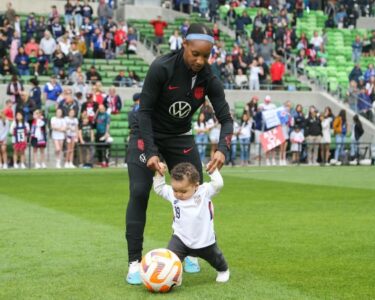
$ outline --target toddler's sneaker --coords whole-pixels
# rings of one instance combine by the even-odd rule
[[[218,272],[217,279],[216,277],[216,282],[224,283],[228,281],[230,277],[230,273],[229,269],[227,270],[222,272]]]
[[[138,261],[134,261],[129,264],[129,266],[128,273],[126,279],[127,282],[132,285],[137,285],[141,284],[141,280],[139,268],[140,268],[139,263]]]
[[[195,257],[187,256],[185,259],[184,271],[188,273],[196,273],[200,272],[200,267],[198,261],[199,260]]]

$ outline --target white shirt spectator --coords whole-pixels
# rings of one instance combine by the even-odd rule
[[[79,123],[77,118],[75,118],[65,117],[66,127],[66,134],[68,138],[73,138],[77,136],[77,131],[78,123]]]
[[[183,39],[179,36],[172,35],[169,39],[170,49],[171,51],[175,51],[181,49],[183,40],[181,40]]]
[[[154,176],[154,189],[156,193],[171,203],[174,207],[178,207],[179,215],[177,218],[176,214],[176,209],[173,209],[174,215],[174,221],[172,226],[174,235],[178,236],[185,245],[192,249],[200,249],[214,244],[216,240],[215,235],[213,221],[213,205],[211,199],[211,197],[218,193],[223,186],[223,179],[219,171],[217,169],[211,174],[209,174],[211,181],[200,185],[194,195],[189,200],[179,200],[175,198],[172,187],[166,184],[164,176]]]
[[[65,131],[60,131],[60,130],[65,130],[66,128],[66,122],[64,118],[58,118],[54,116],[51,120],[52,135],[52,139],[55,140],[64,140],[65,138]],[[59,130],[55,130],[57,129],[61,129]]]
[[[70,41],[68,39],[65,43],[61,38],[59,41],[59,45],[61,49],[61,50],[64,54],[66,56],[69,54],[71,47]]]
[[[310,41],[311,44],[313,44],[314,48],[320,48],[323,42],[323,38],[320,36],[313,36]]]
[[[55,52],[56,48],[56,43],[55,41],[52,37],[48,39],[44,38],[42,38],[40,42],[40,47],[44,52],[47,55],[51,55]]]
[[[250,72],[249,79],[252,80],[259,80],[259,75],[261,71],[259,67],[252,67],[250,68]]]
[[[245,85],[248,84],[248,79],[246,75],[244,74],[240,75],[235,75],[235,82],[236,86],[240,88],[245,84]]]
[[[296,132],[294,129],[291,133],[290,137],[291,143],[291,151],[293,152],[297,152],[301,151],[301,147],[300,145],[304,140],[304,136],[302,131]]]
[[[247,122],[242,124],[240,127],[239,139],[250,138],[251,136],[251,134],[252,122],[250,121]]]
[[[7,140],[7,136],[9,132],[10,127],[10,123],[7,119],[3,120],[0,119],[0,143],[8,141]]]

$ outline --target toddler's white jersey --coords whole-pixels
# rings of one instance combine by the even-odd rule
[[[189,200],[178,200],[174,195],[172,187],[165,183],[165,177],[158,175],[154,177],[154,189],[156,193],[170,202],[173,206],[174,219],[172,227],[175,235],[177,235],[186,246],[192,249],[200,249],[214,244],[216,240],[214,231],[213,220],[214,209],[211,201],[211,197],[218,193],[223,186],[223,180],[220,171],[216,170],[210,175],[211,181],[200,185],[194,195]]]

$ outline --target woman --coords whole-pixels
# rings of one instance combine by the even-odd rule
[[[66,128],[66,122],[64,118],[63,117],[63,113],[61,109],[60,108],[56,110],[56,115],[51,119],[52,139],[54,143],[55,151],[56,164],[56,168],[60,169],[61,167],[61,163],[63,146],[65,138]]]
[[[353,120],[352,132],[351,137],[351,148],[350,152],[351,158],[351,164],[358,164],[359,162],[359,151],[358,144],[360,139],[364,132],[364,130],[361,122],[358,115],[354,115]]]
[[[293,124],[293,120],[290,113],[291,105],[292,105],[290,101],[286,101],[284,104],[284,111],[282,112],[281,123],[283,134],[285,138],[285,140],[281,145],[280,143],[279,158],[279,162],[280,166],[285,166],[287,165],[286,154],[287,147],[288,145],[290,128]]]
[[[10,123],[8,119],[6,117],[3,111],[0,111],[0,169],[6,169],[8,168],[7,147],[7,139],[10,127]]]
[[[15,71],[13,66],[10,60],[5,56],[4,55],[0,64],[0,74],[4,76],[11,75],[15,74]]]
[[[324,114],[320,116],[321,120],[322,131],[321,150],[321,155],[322,163],[326,165],[329,164],[330,151],[331,137],[331,130],[333,119],[333,114],[331,109],[328,105],[324,110]]]
[[[196,145],[198,146],[198,150],[201,162],[204,164],[206,155],[206,149],[208,142],[208,133],[210,129],[209,126],[208,121],[207,123],[205,119],[205,115],[202,111],[199,115],[198,119],[194,126],[194,129],[196,133],[195,140]]]
[[[305,129],[305,133],[307,145],[307,157],[309,165],[319,165],[317,161],[319,145],[321,143],[322,129],[320,119],[318,118],[316,110],[314,106],[310,107],[309,115],[306,121]]]
[[[247,166],[249,162],[250,142],[252,123],[247,112],[242,115],[239,131],[239,136],[238,134],[240,145],[240,152],[241,166]]]
[[[14,63],[16,64],[18,72],[20,76],[25,76],[23,75],[29,76],[30,74],[29,66],[30,62],[29,57],[25,52],[23,47],[19,47],[18,52],[18,53],[15,58]]]
[[[21,103],[21,100],[20,93],[25,90],[24,89],[23,84],[18,80],[18,76],[17,75],[13,75],[10,82],[7,87],[7,95],[10,95],[11,97],[12,103],[16,105],[16,104]]]
[[[183,43],[183,47],[180,51],[162,56],[154,60],[148,71],[142,90],[140,109],[138,113],[138,121],[132,126],[127,157],[128,170],[130,183],[130,198],[128,204],[126,216],[126,235],[128,248],[129,268],[126,280],[131,284],[140,284],[139,263],[142,256],[143,234],[145,225],[147,205],[155,171],[162,173],[159,155],[163,155],[170,171],[177,163],[184,161],[192,163],[198,170],[202,181],[202,167],[197,147],[191,132],[191,121],[194,114],[203,103],[207,94],[214,108],[217,117],[221,125],[220,140],[216,151],[207,166],[207,170],[210,174],[214,169],[221,168],[225,161],[225,154],[229,149],[231,136],[233,132],[233,124],[225,97],[221,82],[213,74],[208,62],[214,42],[213,35],[210,29],[202,24],[191,24]],[[189,258],[184,269],[191,272],[198,272],[200,267]]]
[[[341,163],[339,160],[342,156],[344,152],[345,144],[345,137],[347,133],[348,129],[348,125],[346,117],[346,111],[342,109],[343,110],[340,110],[339,114],[334,120],[333,125],[333,129],[335,137],[336,143],[335,155],[333,163],[337,165],[341,165]]]

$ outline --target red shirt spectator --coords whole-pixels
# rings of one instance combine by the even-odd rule
[[[117,47],[123,45],[127,39],[127,35],[125,31],[121,28],[120,28],[118,29],[117,29],[114,35],[114,40],[115,44]]]
[[[11,100],[7,100],[6,103],[5,108],[4,106],[3,112],[7,120],[12,121],[14,120],[14,115],[12,107],[12,102]]]
[[[270,71],[271,79],[273,84],[281,84],[282,82],[283,76],[285,72],[285,68],[283,63],[281,62],[279,57],[277,57],[275,61],[271,66]]]
[[[163,37],[164,35],[164,27],[165,29],[168,25],[167,22],[161,20],[161,15],[160,17],[159,15],[157,20],[151,20],[150,23],[154,28],[154,33],[156,37]]]

